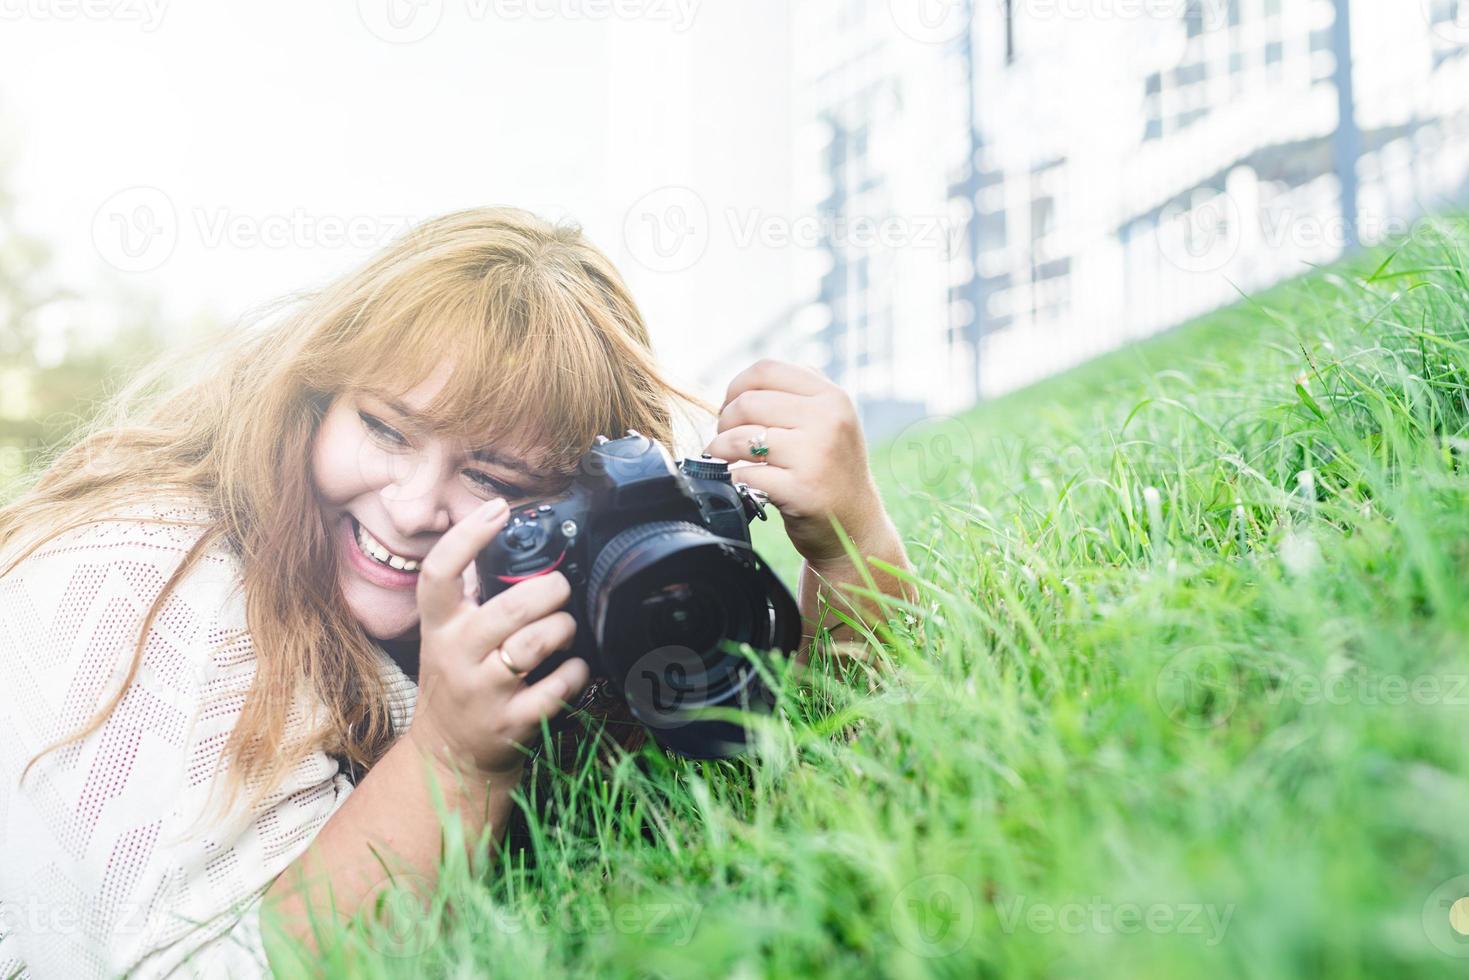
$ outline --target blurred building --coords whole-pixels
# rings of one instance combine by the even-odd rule
[[[820,240],[799,255],[810,301],[750,341],[763,352],[816,363],[860,396],[870,428],[884,434],[923,414],[953,411],[1199,315],[1365,244],[1407,232],[1417,217],[1465,199],[1469,176],[1469,0],[1356,0],[1344,19],[1345,0],[796,0],[792,25],[798,104],[796,199]]]

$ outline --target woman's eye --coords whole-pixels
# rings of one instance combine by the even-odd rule
[[[374,436],[395,446],[407,446],[407,440],[403,435],[383,421],[365,412],[358,411],[359,417],[365,426]]]
[[[522,488],[501,481],[482,471],[474,470],[464,470],[467,476],[482,488],[508,500],[516,500],[528,495]]]

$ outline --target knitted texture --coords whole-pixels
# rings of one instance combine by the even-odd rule
[[[268,976],[258,923],[261,897],[277,876],[299,856],[353,789],[335,759],[320,751],[307,756],[269,797],[248,807],[249,789],[223,818],[209,792],[224,775],[223,747],[238,719],[255,672],[256,654],[247,628],[240,561],[222,542],[212,545],[169,594],[148,632],[139,671],[115,710],[91,736],[45,755],[20,782],[21,771],[36,752],[85,725],[124,682],[145,617],[166,583],[212,520],[203,504],[186,497],[165,497],[68,532],[44,544],[0,581],[0,818],[0,978],[211,976]],[[395,730],[400,734],[411,720],[416,687],[386,654],[381,654]],[[290,713],[290,734],[299,733],[317,708],[302,695]],[[163,518],[168,524],[144,523],[138,517]]]

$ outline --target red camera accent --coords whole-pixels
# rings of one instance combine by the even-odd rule
[[[517,576],[495,576],[498,580],[507,584],[513,584],[524,581],[543,575],[548,574],[556,569],[562,562],[566,556],[566,551],[565,548],[552,565],[540,571],[525,575]]]

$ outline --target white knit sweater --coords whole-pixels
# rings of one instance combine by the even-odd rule
[[[171,592],[149,632],[139,673],[117,708],[93,735],[43,757],[20,784],[20,771],[37,751],[81,727],[123,682],[146,613],[211,517],[198,501],[176,496],[126,510],[116,519],[87,525],[48,542],[0,580],[0,900],[0,979],[268,975],[259,928],[259,902],[272,881],[301,853],[352,789],[335,760],[320,751],[306,759],[275,793],[251,809],[243,799],[226,819],[199,820],[256,666],[246,623],[239,560],[220,543]],[[402,733],[411,718],[416,686],[383,654],[395,728]],[[127,519],[136,514],[193,522],[159,525]],[[299,727],[310,708],[303,705],[290,722]]]

